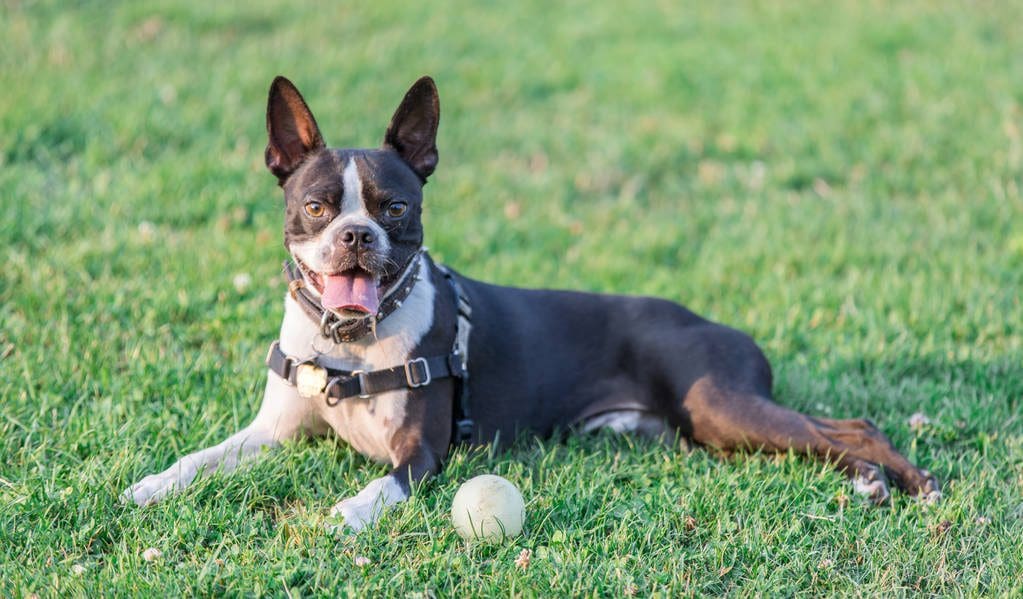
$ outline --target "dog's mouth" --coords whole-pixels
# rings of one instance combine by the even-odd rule
[[[377,276],[358,266],[338,273],[322,273],[314,271],[296,257],[296,261],[303,273],[319,294],[322,308],[341,314],[357,317],[376,313],[380,308],[379,280]]]

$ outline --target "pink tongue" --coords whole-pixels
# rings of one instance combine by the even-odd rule
[[[324,308],[334,310],[340,310],[344,309],[360,311],[370,314],[375,314],[379,308],[379,301],[376,284],[372,276],[364,271],[358,270],[337,275],[323,275],[324,287],[321,302]]]

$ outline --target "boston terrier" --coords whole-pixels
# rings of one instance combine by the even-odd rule
[[[278,76],[270,87],[266,119],[268,138],[264,161],[284,192],[284,244],[291,257],[285,268],[290,283],[279,337],[267,355],[268,375],[263,402],[252,423],[215,446],[186,455],[163,472],[146,477],[123,492],[124,499],[146,506],[186,486],[203,471],[228,472],[263,449],[300,436],[334,433],[360,453],[394,468],[332,508],[339,526],[357,530],[373,523],[385,509],[409,497],[410,485],[436,474],[455,444],[484,444],[528,433],[546,437],[556,431],[608,429],[644,434],[723,451],[799,452],[834,465],[851,478],[857,491],[878,504],[890,501],[889,480],[905,492],[932,502],[941,496],[937,479],[910,463],[868,419],[823,419],[793,411],[772,401],[772,369],[758,346],[745,333],[707,320],[674,303],[661,299],[496,286],[464,277],[434,262],[423,247],[423,187],[438,163],[439,96],[433,80],[426,76],[414,83],[395,112],[379,149],[329,149],[305,100],[290,81]]]

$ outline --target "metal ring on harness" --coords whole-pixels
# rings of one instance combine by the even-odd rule
[[[331,313],[328,311],[324,311],[321,317],[320,322],[320,332],[323,337],[330,338],[329,327],[331,317]]]
[[[330,394],[331,389],[341,381],[341,377],[333,377],[328,382],[324,390],[325,402],[328,407],[334,407],[340,403],[342,399],[341,397],[332,398]]]
[[[339,344],[343,342],[343,337],[340,329],[343,321],[337,320],[330,327],[330,334],[329,336],[335,344]]]

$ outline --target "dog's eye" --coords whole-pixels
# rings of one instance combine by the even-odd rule
[[[305,204],[305,212],[310,216],[314,218],[319,218],[325,213],[325,209],[323,204],[319,202],[315,201],[310,201]]]
[[[390,203],[387,209],[388,216],[395,218],[399,218],[403,216],[406,212],[408,207],[407,203],[398,201]]]

